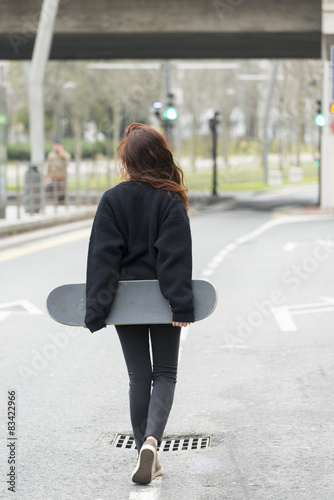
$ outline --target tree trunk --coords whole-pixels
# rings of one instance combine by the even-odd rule
[[[76,174],[76,205],[80,205],[80,167],[82,151],[81,146],[81,141],[82,129],[81,124],[79,120],[74,120],[73,123],[74,132],[75,140],[75,152]]]
[[[189,155],[191,171],[195,172],[197,171],[196,166],[197,141],[196,130],[196,122],[194,117],[193,116],[191,127],[191,135],[189,145]]]

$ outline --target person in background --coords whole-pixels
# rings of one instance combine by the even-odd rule
[[[86,312],[85,323],[92,333],[106,326],[106,319],[116,293],[118,280],[158,280],[162,294],[169,301],[172,312],[172,324],[138,325],[126,325],[116,326],[128,371],[130,386],[129,394],[131,423],[139,456],[136,467],[132,475],[132,481],[141,484],[148,484],[162,473],[162,466],[158,459],[157,452],[172,406],[176,382],[181,328],[194,321],[192,282],[192,250],[190,226],[187,211],[187,189],[184,184],[182,170],[175,162],[166,141],[154,128],[138,123],[134,123],[127,128],[117,151],[121,159],[121,168],[125,181],[104,193],[97,210],[92,228],[88,252],[86,294]],[[150,354],[150,342],[153,360]]]
[[[50,181],[51,185],[51,191],[55,204],[65,204],[67,192],[66,191],[67,165],[71,157],[69,153],[65,150],[61,143],[55,142],[47,158],[48,162],[48,169],[47,176]]]

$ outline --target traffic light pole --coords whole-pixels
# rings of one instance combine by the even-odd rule
[[[212,195],[215,196],[217,195],[217,131],[215,126],[213,133],[213,186]]]
[[[279,61],[274,61],[273,66],[272,73],[270,83],[266,100],[264,117],[262,134],[263,142],[262,160],[263,168],[263,183],[268,185],[268,163],[269,145],[270,141],[268,132],[268,128],[270,113],[272,107],[272,103],[279,64]]]
[[[216,111],[213,118],[209,120],[209,124],[212,134],[212,146],[213,168],[213,177],[212,196],[217,196],[217,141],[217,125],[219,124],[220,120],[219,113],[217,112]]]
[[[322,102],[322,108],[325,122],[321,134],[321,165],[320,184],[321,196],[319,196],[321,204],[321,209],[334,209],[334,166],[333,162],[334,152],[334,134],[331,128],[331,121],[329,113],[330,103],[332,96],[331,91],[334,89],[331,62],[332,61],[324,60],[323,63],[324,70],[323,75]]]
[[[319,158],[318,177],[318,205],[320,208],[321,204],[321,180],[322,160],[321,156],[322,150],[321,151],[322,134],[322,127],[319,126],[318,129],[318,144]]]
[[[169,94],[170,94],[170,62],[169,60],[165,60],[165,87],[164,91],[165,95],[165,103],[167,103]],[[171,133],[171,124],[169,119],[165,117],[164,116],[163,122],[164,134],[167,141],[171,146],[171,138],[172,140]]]
[[[172,135],[171,132],[171,125],[170,120],[169,120],[165,118],[164,117],[163,122],[164,134],[167,141],[170,146],[171,146]]]
[[[7,122],[6,99],[6,88],[2,84],[2,68],[0,65],[0,220],[6,217],[7,194],[6,187],[6,172],[7,150],[7,145],[6,132]]]

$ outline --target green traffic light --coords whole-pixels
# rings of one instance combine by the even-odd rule
[[[325,125],[325,119],[324,115],[320,114],[318,114],[315,119],[315,123],[319,126],[321,127]]]
[[[175,120],[177,117],[177,113],[175,109],[176,108],[170,107],[164,111],[164,116],[169,120]]]

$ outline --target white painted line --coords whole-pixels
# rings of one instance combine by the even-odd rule
[[[317,308],[305,309],[297,310],[293,311],[294,316],[295,315],[302,314],[316,313],[323,312],[334,311],[334,307],[332,306],[328,306],[326,307],[322,306]]]
[[[301,246],[307,244],[319,245],[327,247],[334,247],[334,241],[330,240],[326,240],[318,239],[311,242],[300,242],[294,241],[286,242],[283,247],[283,251],[290,252],[294,250],[299,246]]]
[[[188,327],[183,327],[181,330],[180,344],[179,353],[179,362],[181,358],[183,353],[183,345],[185,342],[189,333],[190,329],[190,325],[186,326]]]
[[[328,302],[326,303],[334,304],[334,297],[328,297],[320,296],[319,298],[323,301]]]
[[[245,345],[220,345],[219,348],[222,349],[250,349],[250,347]]]
[[[324,307],[328,307],[328,304],[334,305],[334,298],[332,297],[318,297],[323,301],[321,302],[309,303],[301,304],[297,304],[288,306],[289,310],[292,310],[294,315],[297,312],[294,310],[306,310],[316,308],[321,309]]]
[[[203,275],[201,276],[211,276],[214,272],[214,270],[212,269],[204,269],[201,274]]]
[[[15,250],[15,249],[3,252],[0,256],[0,262],[6,261],[33,253],[59,246],[76,241],[82,239],[87,238],[90,234],[90,229],[85,230],[77,232],[74,234],[72,234],[58,238],[46,241],[29,246],[25,247]]]
[[[229,244],[224,247],[224,251],[228,253],[234,250],[237,246],[237,244],[235,243],[231,243]]]
[[[215,256],[212,260],[212,262],[214,262],[218,264],[222,262],[224,259],[225,255],[221,255],[219,252],[219,254]]]
[[[328,246],[332,247],[333,246],[334,248],[334,241],[328,240],[316,240],[316,243],[321,244],[323,246]]]
[[[256,229],[249,233],[243,236],[238,238],[236,241],[237,244],[243,244],[250,241],[269,229],[279,224],[279,222],[277,222],[281,219],[273,219],[263,224]]]
[[[27,313],[30,314],[39,315],[43,314],[43,312],[33,304],[29,301],[24,299],[20,301],[17,301],[25,308]]]
[[[334,298],[330,297],[321,297],[322,302],[302,304],[293,305],[287,306],[275,307],[271,309],[273,315],[276,320],[282,331],[296,331],[297,327],[293,319],[293,315],[310,314],[329,312],[334,311]]]
[[[274,317],[276,320],[282,331],[297,331],[297,327],[288,308],[286,307],[276,307],[271,309]]]
[[[0,323],[3,319],[4,321],[10,314],[10,312],[6,312],[0,311]]]
[[[43,311],[42,311],[29,301],[25,299],[21,299],[23,300],[18,300],[14,301],[6,302],[0,304],[0,321],[5,319],[10,315],[20,315],[24,314],[37,315],[44,315]],[[15,307],[19,307],[21,309],[16,310]]]
[[[223,262],[225,257],[239,246],[252,240],[266,231],[276,226],[287,224],[303,222],[311,222],[321,220],[333,219],[332,214],[324,214],[322,215],[298,215],[294,216],[288,215],[282,216],[268,221],[249,233],[243,236],[238,238],[233,242],[228,244],[219,251],[211,260],[208,264],[207,267],[202,270],[201,275],[205,277],[213,276],[212,275],[219,264]],[[284,247],[284,251],[292,251],[298,243],[294,242],[288,242]],[[328,244],[328,242],[324,242],[323,244]]]
[[[153,481],[147,488],[143,489],[138,489],[141,487],[135,487],[136,489],[131,491],[130,493],[129,500],[159,500],[160,496],[161,478],[158,477],[158,478]]]
[[[297,244],[296,242],[289,242],[285,243],[285,244],[283,248],[284,251],[289,252],[293,251],[296,248]]]

